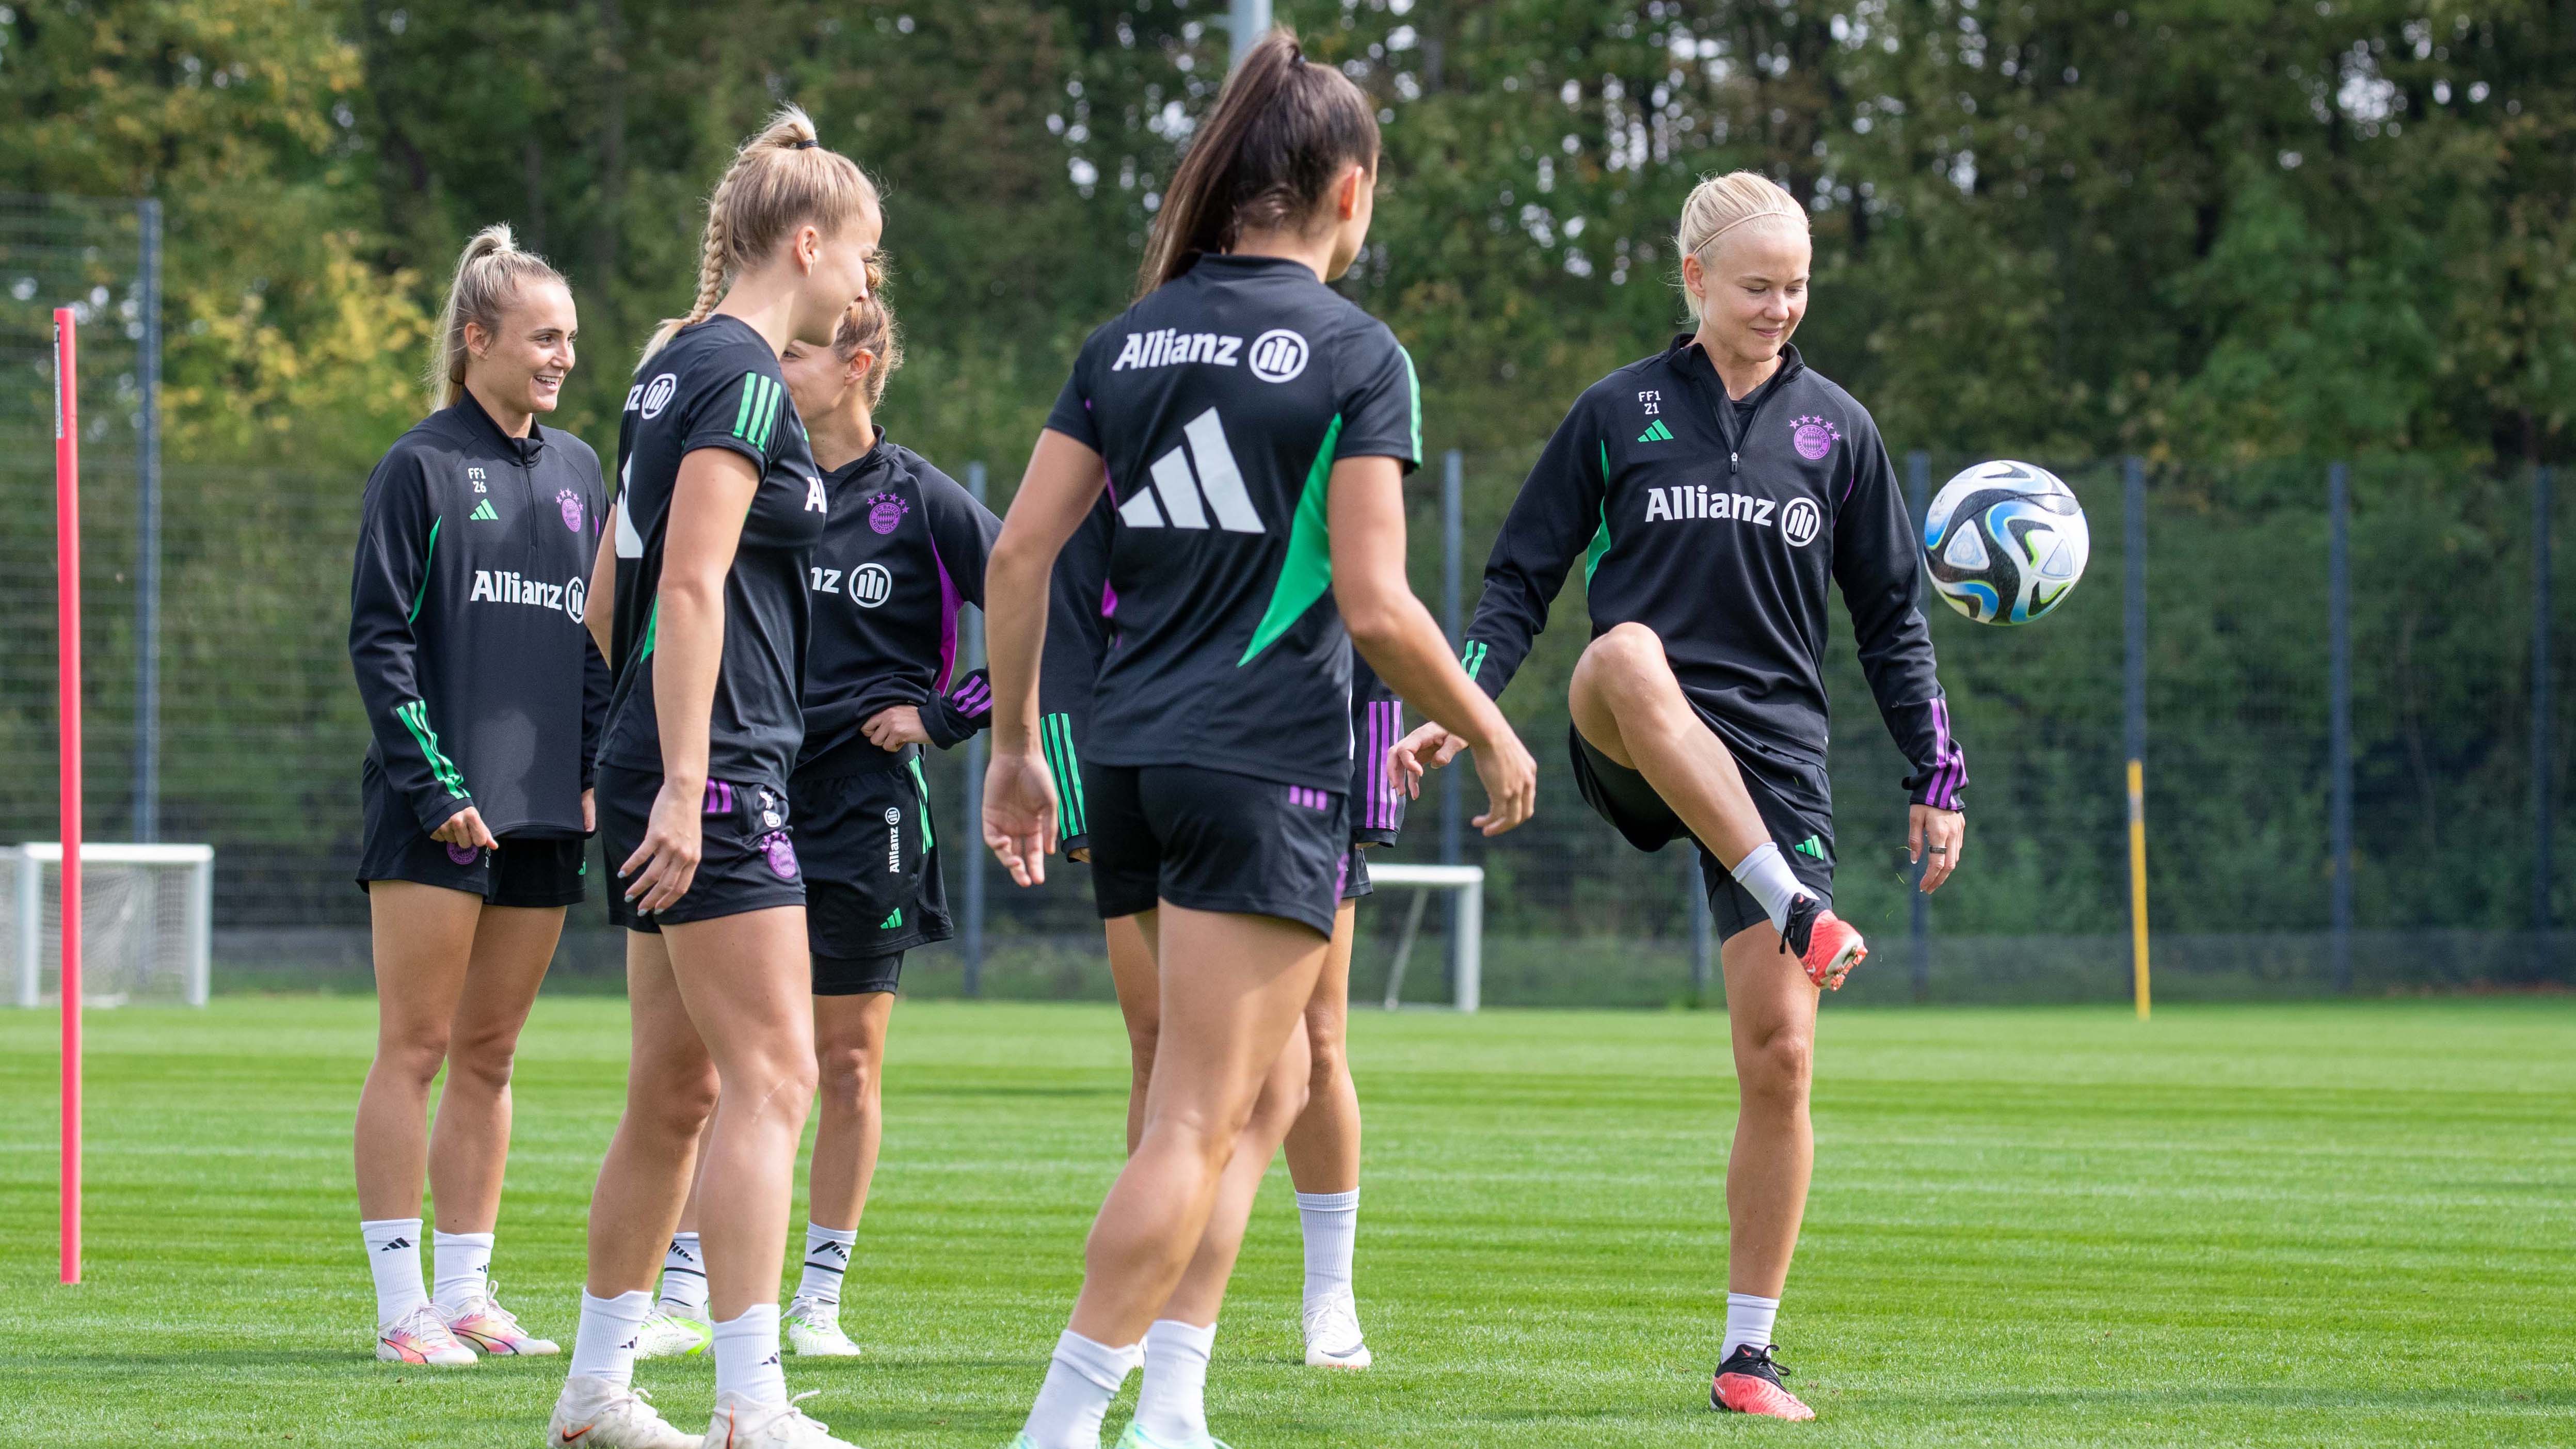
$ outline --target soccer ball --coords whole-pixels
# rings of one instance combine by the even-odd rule
[[[2040,618],[2061,603],[2080,579],[2089,555],[2089,529],[2078,499],[2061,479],[2041,468],[2009,459],[1975,465],[1948,480],[1932,503],[1926,522],[1924,549],[1934,588],[1955,609],[1977,623],[2019,625]]]

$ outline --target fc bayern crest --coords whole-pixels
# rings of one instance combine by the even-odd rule
[[[566,489],[559,492],[557,498],[561,518],[568,530],[579,533],[583,527],[585,512],[582,497],[574,490]]]
[[[758,844],[765,856],[768,867],[781,880],[796,880],[798,873],[798,861],[790,838],[784,831],[767,835]]]
[[[1793,421],[1793,445],[1800,456],[1810,461],[1822,460],[1841,436],[1834,424],[1820,416],[1802,416]]]
[[[889,493],[873,495],[868,512],[868,521],[873,531],[880,535],[889,535],[897,528],[908,510],[908,505],[901,498]]]

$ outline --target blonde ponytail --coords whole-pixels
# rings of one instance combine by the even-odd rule
[[[432,360],[425,377],[431,411],[453,406],[464,397],[466,368],[470,355],[465,338],[465,326],[470,323],[497,334],[503,315],[524,284],[533,281],[566,282],[562,275],[542,257],[517,247],[512,230],[504,223],[486,227],[469,240],[460,257],[442,310],[433,343]]]
[[[695,296],[687,314],[663,321],[641,354],[648,360],[679,331],[706,319],[721,301],[732,278],[765,260],[776,244],[798,225],[809,222],[831,235],[879,206],[879,191],[862,169],[847,157],[820,147],[814,125],[803,110],[790,104],[774,114],[762,131],[744,143],[710,198]]]
[[[862,351],[871,353],[875,359],[864,385],[867,404],[872,412],[881,402],[889,376],[903,364],[904,356],[900,330],[882,292],[887,277],[880,258],[871,258],[865,266],[868,294],[851,303],[836,326],[831,345],[835,357],[846,366]]]

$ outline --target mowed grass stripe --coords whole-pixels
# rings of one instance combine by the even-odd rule
[[[1362,1013],[1352,1031],[1369,1129],[1359,1288],[1379,1367],[1362,1376],[1304,1370],[1295,1326],[1300,1249],[1284,1171],[1274,1172],[1238,1275],[1212,1382],[1216,1431],[1236,1445],[1695,1445],[1796,1435],[1813,1445],[2576,1443],[2576,1002],[2480,1001],[2175,1010],[2144,1026],[2113,1010],[1828,1011],[1818,1052],[1819,1173],[1781,1331],[1794,1383],[1826,1417],[1803,1428],[1720,1419],[1700,1407],[1723,1304],[1724,1158],[1733,1090],[1720,1015]],[[371,1297],[356,1246],[347,1135],[373,1032],[367,999],[227,998],[205,1012],[135,1009],[91,1014],[89,1283],[53,1285],[52,1014],[0,1013],[0,1432],[51,1444],[531,1444],[559,1380],[560,1360],[433,1374],[366,1358]],[[844,1316],[870,1352],[855,1364],[789,1365],[822,1417],[871,1446],[999,1446],[1015,1428],[1079,1278],[1081,1237],[1119,1161],[1126,1051],[1109,1008],[907,1003],[895,1018],[885,1152]],[[549,996],[530,1025],[516,1079],[518,1135],[495,1272],[538,1331],[570,1337],[589,1184],[623,1096],[623,1003]],[[642,1379],[684,1424],[709,1404],[704,1366],[646,1365]]]

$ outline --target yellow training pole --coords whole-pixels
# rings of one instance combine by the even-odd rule
[[[2143,1021],[2150,1016],[2151,1004],[2149,969],[2147,897],[2142,761],[2132,758],[2127,764],[2129,850],[2131,887],[2134,989],[2137,1015]]]

